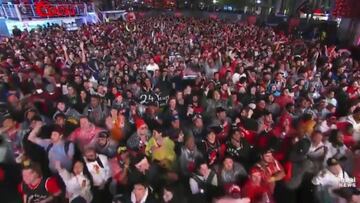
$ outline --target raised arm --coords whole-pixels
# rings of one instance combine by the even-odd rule
[[[86,54],[85,56],[86,51],[85,53],[84,43],[82,40],[80,43],[81,53],[81,55],[82,63],[86,63],[87,62],[86,59]]]
[[[69,58],[69,56],[67,52],[67,49],[66,45],[62,45],[62,49],[63,49],[66,62],[70,61]]]
[[[41,139],[37,137],[39,133],[42,126],[43,126],[43,122],[41,121],[37,121],[34,128],[33,128],[28,137],[28,140],[36,144],[40,145],[41,141]]]

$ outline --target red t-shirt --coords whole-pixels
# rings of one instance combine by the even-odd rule
[[[251,180],[250,180],[246,182],[242,191],[244,197],[248,197],[250,199],[251,203],[258,202],[262,200],[263,200],[264,196],[268,195],[269,191],[268,187],[267,186],[263,184],[259,185],[254,185]]]

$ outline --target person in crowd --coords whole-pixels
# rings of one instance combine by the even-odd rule
[[[248,197],[249,198],[251,203],[262,203],[271,202],[272,198],[267,180],[265,180],[261,170],[258,168],[252,168],[249,173],[250,178],[247,181],[242,189],[242,193],[244,197]]]
[[[242,128],[238,128],[236,125],[235,127],[233,127],[232,133],[229,140],[226,143],[226,150],[225,155],[230,156],[233,160],[238,162],[242,164],[245,168],[249,168],[251,166],[251,162],[252,162],[250,154],[253,152],[253,148],[244,137],[246,136],[244,134],[246,130]]]
[[[191,128],[189,134],[194,137],[197,144],[201,143],[201,141],[205,138],[206,134],[206,130],[204,124],[203,118],[202,118],[201,114],[195,114],[192,119],[192,124],[190,128]]]
[[[94,148],[90,147],[89,147],[85,149],[84,154],[85,163],[86,167],[90,174],[93,181],[93,187],[94,185],[93,194],[93,201],[96,202],[111,202],[111,197],[109,191],[109,182],[111,175],[110,167],[108,159],[105,155],[99,154],[97,154]]]
[[[22,142],[23,139],[26,133],[26,131],[20,129],[20,126],[14,119],[11,115],[6,115],[3,117],[2,126],[0,129],[0,134],[6,136],[6,138],[9,142],[11,146],[10,147],[10,152],[8,155],[13,157],[12,159],[14,160],[23,153]]]
[[[182,174],[186,177],[189,177],[194,171],[195,173],[195,161],[203,158],[203,154],[197,149],[197,144],[196,146],[195,140],[193,136],[188,136],[185,141],[185,143],[183,147],[181,149],[179,157],[179,163],[181,170]]]
[[[121,141],[125,138],[127,134],[130,129],[129,123],[126,120],[125,114],[125,110],[123,109],[112,108],[110,111],[110,115],[106,118],[105,123],[107,128],[110,132],[111,136],[112,139],[116,141]]]
[[[128,201],[126,202],[133,203],[153,203],[157,202],[151,191],[151,188],[145,182],[141,180],[134,184],[132,192],[131,191],[130,201]]]
[[[191,192],[194,196],[198,196],[199,198],[203,200],[207,200],[211,199],[214,194],[214,192],[216,192],[218,184],[218,179],[217,175],[215,171],[210,169],[206,161],[199,160],[197,164],[196,171],[191,177],[189,181]]]
[[[323,135],[320,130],[315,130],[312,134],[310,138],[311,142],[310,148],[308,152],[308,157],[314,164],[315,170],[316,172],[320,171],[323,167],[324,160],[327,153],[327,148],[323,142]]]
[[[283,166],[273,157],[273,153],[271,149],[267,149],[269,150],[264,150],[261,154],[261,159],[254,167],[258,168],[262,171],[262,175],[264,179],[268,182],[270,189],[271,194],[273,194],[275,187],[275,185],[277,181],[281,181],[285,176],[285,172]]]
[[[84,116],[80,118],[80,127],[76,129],[72,132],[68,138],[71,141],[77,143],[79,148],[83,151],[86,147],[94,146],[96,142],[96,136],[103,130],[92,123],[91,123],[87,117]]]
[[[54,118],[59,114],[61,113],[65,115],[67,117],[65,118],[72,121],[75,125],[79,123],[78,122],[81,116],[81,114],[76,110],[72,107],[68,106],[64,101],[59,101],[57,104],[57,110],[54,115],[53,118]]]
[[[327,160],[330,158],[335,158],[339,161],[343,163],[347,161],[347,160],[351,154],[351,152],[346,146],[344,143],[344,137],[342,133],[339,130],[335,129],[330,132],[329,138],[325,145],[327,149],[327,151],[324,160],[324,166],[326,166]]]
[[[342,168],[340,164],[336,158],[330,158],[325,162],[327,163],[327,167],[321,171],[312,179],[312,183],[316,186],[317,186],[315,194],[317,198],[320,202],[329,201],[334,201],[347,202],[343,198],[339,196],[334,193],[334,190],[337,189],[344,187],[348,187],[348,184],[352,184],[353,182],[351,178],[349,176]]]
[[[107,114],[108,114],[108,110],[106,106],[102,104],[101,97],[98,95],[92,95],[90,100],[90,104],[86,107],[85,108],[83,114],[87,116],[88,116],[89,120],[95,124],[100,126],[103,125],[104,122]]]
[[[41,166],[34,162],[30,162],[30,160],[24,160],[23,164],[22,175],[23,180],[19,187],[19,191],[22,196],[23,202],[31,203],[42,202],[55,202],[61,199],[62,191],[56,178],[52,177],[44,177],[42,173]]]
[[[234,187],[239,187],[239,190],[242,184],[247,177],[247,173],[245,169],[240,163],[234,162],[232,158],[228,157],[226,157],[223,162],[218,174],[219,174],[219,183],[223,186],[225,191],[229,194],[234,193]],[[240,195],[240,190],[239,192],[239,197]]]
[[[43,125],[42,121],[37,121],[34,128],[33,128],[28,137],[28,140],[42,147],[46,152],[48,156],[49,160],[49,167],[53,173],[57,172],[55,165],[56,162],[59,161],[65,169],[70,170],[72,165],[74,153],[75,153],[75,149],[74,144],[70,142],[63,139],[63,131],[60,127],[56,126],[52,131],[49,139],[42,139],[38,137],[38,135]]]
[[[150,157],[152,161],[158,161],[162,167],[166,168],[170,168],[173,167],[175,159],[176,159],[175,149],[175,145],[173,141],[168,137],[164,134],[163,130],[160,126],[154,128],[152,137],[149,140],[146,146],[145,150],[145,154],[149,157]]]
[[[146,144],[150,138],[150,133],[148,127],[148,126],[143,119],[137,119],[136,122],[136,132],[130,136],[128,140],[127,141],[127,147],[135,153],[145,154],[145,151]]]
[[[72,171],[70,174],[67,169],[62,168],[61,164],[62,163],[58,161],[56,162],[55,163],[55,167],[62,179],[66,186],[67,197],[69,198],[70,203],[83,201],[84,202],[89,203],[91,202],[93,197],[91,191],[91,180],[89,176],[84,171],[84,166],[85,164],[81,161],[74,161]]]
[[[204,155],[207,155],[207,158],[209,165],[213,165],[217,163],[221,160],[223,159],[225,153],[226,147],[224,144],[220,144],[216,135],[221,131],[220,127],[212,127],[208,130],[207,134],[206,139],[203,140],[201,144],[199,149],[201,150]]]
[[[97,136],[97,140],[95,144],[95,148],[97,153],[105,155],[109,158],[111,159],[112,158],[116,155],[117,151],[118,144],[111,138],[110,139],[110,135],[108,131],[101,131]]]

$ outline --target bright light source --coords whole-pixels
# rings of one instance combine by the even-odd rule
[[[215,5],[218,1],[219,0],[213,0],[213,2]]]
[[[261,0],[256,0],[256,3],[259,4],[261,3]]]
[[[183,3],[188,4],[188,2],[186,1]]]

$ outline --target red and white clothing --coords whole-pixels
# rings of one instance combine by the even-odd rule
[[[109,165],[108,159],[105,155],[99,154],[98,153],[96,160],[92,161],[90,161],[85,158],[86,166],[88,170],[92,176],[94,186],[99,187],[100,187],[106,184],[106,183],[111,176],[110,163]]]
[[[77,175],[71,174],[65,169],[61,169],[60,171],[59,169],[59,174],[63,180],[66,186],[67,193],[68,199],[69,197],[70,202],[74,199],[78,197],[81,197],[85,199],[87,203],[90,203],[92,199],[91,186],[90,180],[82,173]]]
[[[284,171],[283,167],[275,158],[273,162],[264,164],[265,163],[259,163],[254,166],[258,168],[261,170],[261,174],[263,178],[263,180],[268,180],[275,175],[280,172]],[[271,183],[269,183],[270,192],[273,193],[275,188],[275,183],[273,182]]]
[[[82,129],[83,128],[78,128],[69,136],[69,140],[78,144],[78,146],[82,147],[83,148],[89,146],[93,146],[91,145],[95,144],[96,138],[99,132],[103,131],[102,129],[94,126],[92,126],[92,127],[86,130]]]
[[[21,183],[20,184],[18,189],[21,195],[22,193],[26,199],[26,203],[36,203],[46,199],[53,195],[57,194],[62,191],[61,190],[58,184],[58,183],[54,177],[46,178],[43,177],[38,184],[34,185],[28,185],[23,182]]]

